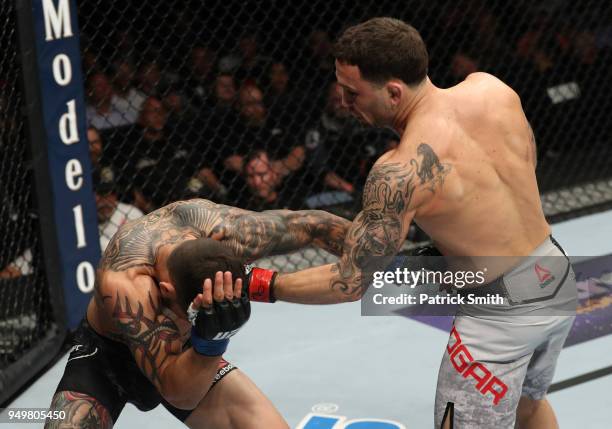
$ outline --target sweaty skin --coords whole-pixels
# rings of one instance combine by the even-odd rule
[[[470,257],[475,260],[480,256],[527,256],[551,233],[542,210],[535,172],[535,143],[533,133],[522,109],[519,97],[512,89],[493,76],[485,73],[473,73],[463,82],[449,89],[436,88],[427,78],[417,90],[414,99],[401,107],[391,124],[402,137],[399,146],[378,159],[368,176],[363,195],[363,208],[352,223],[343,246],[343,253],[338,263],[277,276],[274,293],[278,299],[292,302],[318,304],[358,300],[363,294],[362,273],[369,258],[376,256],[393,256],[399,251],[413,219],[432,239],[443,255]],[[357,94],[371,91],[361,78],[357,66],[337,64],[337,77],[352,114],[371,125],[383,125],[380,119],[385,117],[385,108],[373,95],[361,104]],[[487,274],[491,280],[510,266],[499,266]]]

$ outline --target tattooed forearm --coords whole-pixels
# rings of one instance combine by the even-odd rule
[[[161,384],[159,369],[175,348],[172,343],[181,341],[179,329],[171,319],[164,317],[161,321],[154,317],[149,318],[144,315],[144,308],[142,302],[137,302],[135,312],[132,305],[126,296],[123,300],[117,291],[114,308],[111,316],[119,333],[111,335],[111,338],[126,344],[134,356],[138,365],[148,379],[159,388]],[[153,301],[149,293],[149,305],[153,308],[156,315],[160,314],[161,310]]]
[[[308,211],[268,211],[260,213],[241,211],[224,222],[224,228],[223,235],[232,247],[235,253],[248,259],[253,260],[268,255],[291,252],[308,245],[313,244],[337,255],[341,253],[342,242],[350,225],[350,221],[323,211],[310,210]]]
[[[330,288],[338,291],[345,295],[360,295],[363,291],[363,285],[368,285],[372,271],[384,269],[400,248],[405,238],[412,217],[406,214],[416,209],[415,196],[418,192],[434,193],[443,185],[445,178],[451,169],[450,165],[441,163],[431,147],[424,143],[417,148],[417,154],[421,159],[412,159],[406,163],[390,163],[375,165],[369,175],[364,188],[363,199],[363,210],[355,219],[346,237],[343,255],[333,270],[335,274],[330,282]]]
[[[61,429],[65,428],[94,429],[108,429],[112,428],[113,424],[111,417],[107,409],[101,405],[99,401],[92,397],[83,393],[68,391],[62,391],[56,393],[53,398],[50,409],[54,411],[64,411],[65,417],[61,420],[54,420],[48,419],[45,425],[45,429]]]
[[[269,230],[269,236],[265,238],[271,245],[270,253],[279,254],[293,251],[310,244],[314,244],[327,250],[337,255],[341,254],[342,245],[351,222],[347,220],[324,211],[312,210],[294,212],[286,211],[263,212],[262,215],[272,221],[272,230]],[[251,250],[257,252],[256,247]]]

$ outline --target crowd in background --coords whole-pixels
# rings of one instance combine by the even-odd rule
[[[313,207],[330,202],[353,200],[374,160],[398,141],[395,134],[386,130],[368,130],[354,120],[342,106],[340,89],[335,82],[330,38],[325,32],[317,31],[311,36],[313,55],[319,56],[317,70],[302,70],[298,82],[289,72],[289,65],[260,53],[255,34],[248,34],[240,39],[237,52],[225,55],[199,43],[192,47],[185,73],[179,74],[154,62],[144,62],[137,68],[129,59],[118,57],[104,69],[93,59],[87,72],[88,118],[93,164],[98,168],[112,169],[117,194],[146,213],[172,200],[197,196],[254,210]],[[321,202],[310,198],[318,195]]]
[[[353,119],[342,106],[341,94],[334,75],[333,40],[350,21],[338,11],[335,23],[301,26],[290,38],[285,28],[268,29],[265,25],[237,25],[220,32],[228,17],[212,31],[201,30],[215,20],[201,21],[207,10],[196,2],[179,10],[158,7],[164,2],[150,3],[152,18],[144,27],[129,22],[130,15],[113,4],[123,20],[115,22],[109,13],[105,27],[83,11],[90,5],[99,15],[103,9],[94,1],[83,2],[80,20],[89,145],[92,162],[102,249],[119,225],[177,199],[200,197],[253,210],[323,208],[351,218],[359,208],[361,189],[374,160],[400,142],[394,131],[368,128]],[[610,107],[612,67],[612,26],[586,13],[561,18],[544,8],[535,10],[525,1],[513,6],[473,0],[451,2],[432,1],[438,8],[409,21],[422,33],[430,53],[430,79],[441,88],[459,84],[468,74],[483,70],[494,74],[518,91],[538,141],[540,160],[582,150],[596,139],[610,140],[610,121],[605,118]],[[190,17],[190,7],[197,3],[199,10]],[[155,29],[155,19],[166,25]]]
[[[145,214],[173,200],[199,196],[253,210],[335,206],[358,207],[360,192],[372,163],[387,150],[398,144],[399,137],[389,130],[370,130],[354,120],[342,106],[340,90],[335,83],[332,43],[334,35],[323,29],[312,28],[302,51],[291,55],[281,49],[264,50],[260,41],[264,29],[243,28],[234,45],[206,37],[187,41],[181,49],[184,54],[165,61],[154,55],[138,55],[131,31],[117,31],[111,41],[116,49],[96,49],[95,44],[85,44],[83,53],[88,105],[87,116],[92,144],[92,158],[96,167],[112,170],[114,192],[120,201],[132,204]],[[518,91],[538,137],[542,136],[540,156],[552,156],[578,136],[565,132],[557,137],[551,128],[551,118],[575,121],[575,129],[605,126],[594,106],[609,95],[589,76],[610,73],[610,28],[578,28],[570,22],[560,24],[544,11],[532,14],[511,37],[504,33],[494,12],[484,7],[472,9],[459,7],[450,8],[437,20],[437,35],[430,29],[423,32],[431,54],[430,78],[438,86],[447,87],[461,82],[470,72],[487,71],[495,74]]]

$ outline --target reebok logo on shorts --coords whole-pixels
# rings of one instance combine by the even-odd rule
[[[544,288],[555,280],[554,274],[553,276],[549,269],[547,269],[536,263],[534,267],[535,272],[538,278],[540,288]]]
[[[464,378],[472,377],[476,382],[475,388],[484,396],[491,394],[493,398],[493,404],[497,405],[507,392],[509,388],[498,377],[494,376],[488,368],[483,364],[479,362],[475,362],[466,345],[462,343],[460,336],[454,325],[450,334],[455,340],[453,345],[450,340],[447,349],[451,363],[457,372]]]

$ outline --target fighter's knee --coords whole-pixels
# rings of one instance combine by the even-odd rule
[[[45,429],[67,428],[82,429],[110,429],[113,425],[112,419],[109,412],[101,403],[91,396],[82,393],[70,391],[62,391],[56,393],[53,397],[50,409],[52,411],[62,411],[60,415],[62,419],[47,419],[45,425]]]

